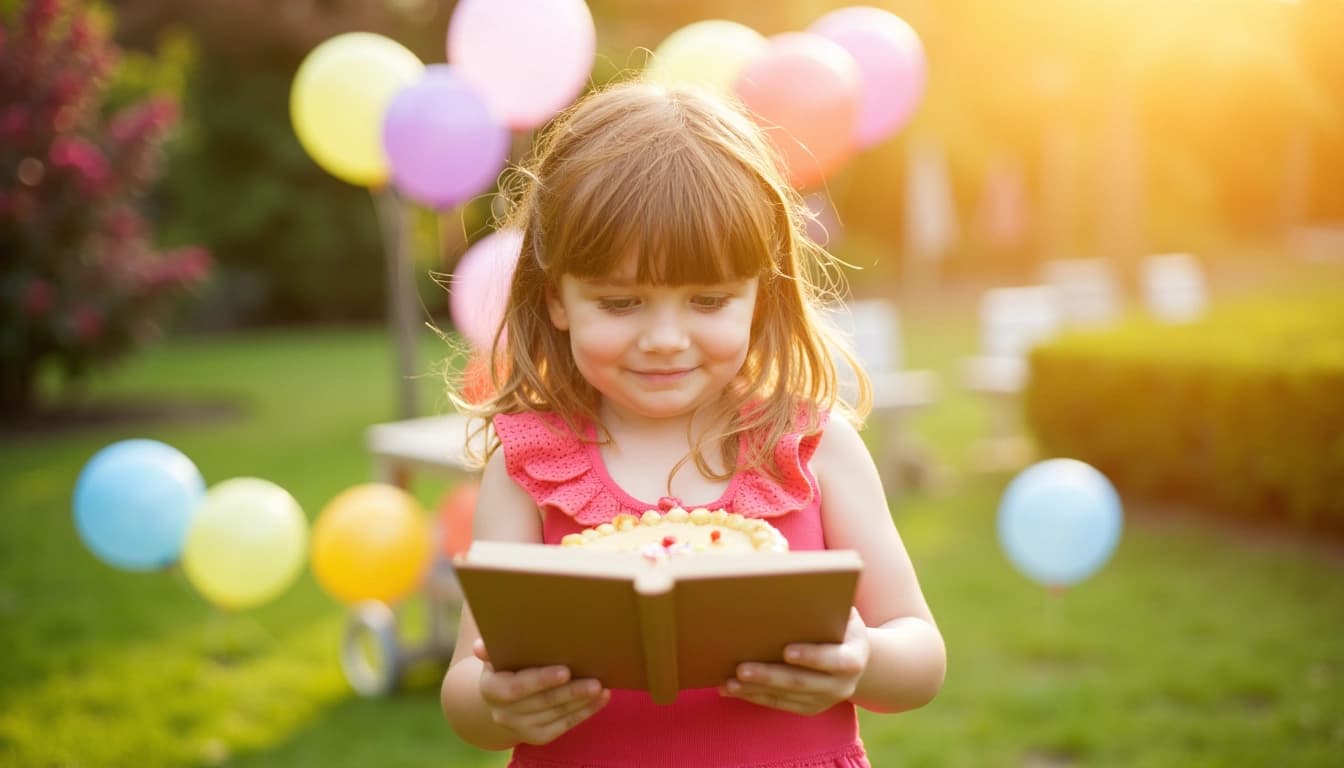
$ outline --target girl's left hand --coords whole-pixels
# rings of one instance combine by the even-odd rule
[[[852,609],[843,641],[839,644],[792,644],[785,648],[786,664],[774,664],[749,662],[738,665],[736,678],[728,680],[719,690],[722,695],[745,700],[761,705],[808,716],[818,714],[852,697],[868,662],[870,650],[866,627],[856,609]]]

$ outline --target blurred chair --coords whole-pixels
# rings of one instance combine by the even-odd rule
[[[1143,258],[1140,265],[1140,288],[1146,309],[1159,320],[1171,323],[1181,323],[1196,320],[1204,314],[1208,305],[1208,292],[1203,270],[1196,257],[1186,253],[1152,254]]]
[[[937,377],[931,370],[906,370],[903,365],[903,338],[899,312],[895,304],[886,299],[860,299],[829,308],[830,318],[839,331],[847,337],[853,351],[870,378],[873,402],[868,424],[874,435],[881,473],[888,487],[925,487],[931,482],[935,468],[929,453],[914,437],[909,420],[915,413],[936,401]],[[858,397],[855,373],[842,363],[839,367],[841,395],[852,403]]]
[[[1122,295],[1111,267],[1104,258],[1085,259],[1059,259],[1046,262],[1041,269],[1042,282],[1053,290],[1060,323],[1070,327],[1098,327],[1112,324],[1120,317],[1123,307]]]
[[[1026,382],[1028,371],[1027,355],[1032,347],[1055,336],[1063,325],[1055,289],[1048,285],[993,288],[982,296],[978,309],[980,325],[981,353],[963,360],[963,383],[967,390],[985,398],[989,407],[988,432],[973,445],[973,463],[980,468],[994,470],[1020,467],[1030,460],[1032,449],[1022,430],[1020,395]]]
[[[1322,264],[1344,264],[1344,222],[1322,222],[1294,227],[1289,232],[1287,238],[1288,253],[1307,263]]]

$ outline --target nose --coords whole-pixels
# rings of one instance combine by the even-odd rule
[[[642,331],[639,340],[639,350],[646,352],[660,353],[680,351],[689,347],[689,337],[679,312],[672,308],[658,308],[649,314],[649,320]]]

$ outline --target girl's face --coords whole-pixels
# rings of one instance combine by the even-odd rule
[[[619,274],[603,278],[578,278],[566,274],[547,298],[549,316],[556,329],[569,332],[571,351],[579,371],[616,413],[627,418],[662,419],[689,415],[694,409],[722,395],[742,367],[747,355],[759,279],[754,278],[703,285],[657,285],[636,283],[633,258]]]

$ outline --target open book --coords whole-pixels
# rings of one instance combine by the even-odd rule
[[[791,643],[839,643],[843,638],[862,564],[856,551],[847,550],[704,555],[651,561],[638,554],[530,544],[479,541],[455,561],[458,579],[495,669],[512,670],[557,664],[569,666],[573,679],[595,677],[608,687],[647,690],[656,703],[671,703],[679,690],[717,686],[735,675],[736,666],[743,661],[782,662],[784,647]]]

